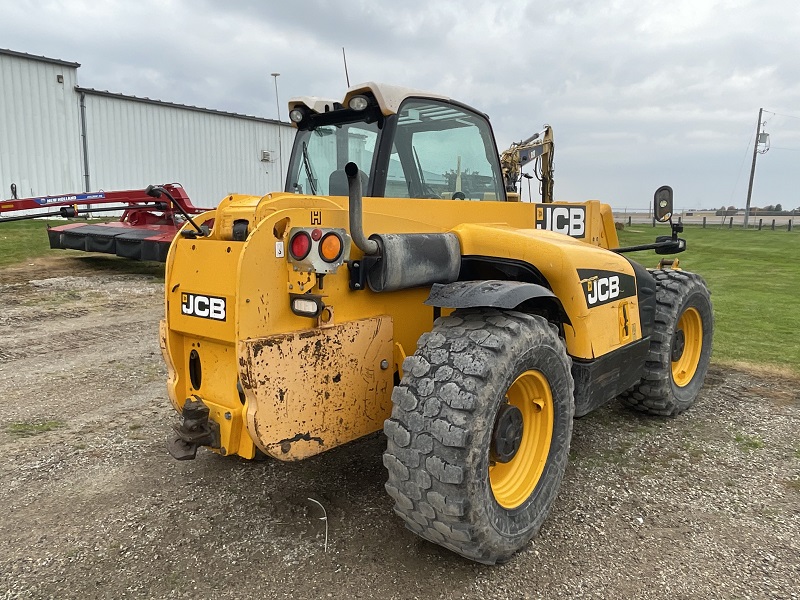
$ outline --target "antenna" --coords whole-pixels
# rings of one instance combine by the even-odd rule
[[[347,66],[345,50],[345,47],[342,47],[343,60],[347,86],[349,89],[350,85],[349,76]]]
[[[274,79],[276,99],[276,105],[278,116],[278,153],[280,169],[280,181],[281,191],[283,191],[284,183],[284,176],[282,160],[282,143],[281,136],[280,105],[277,79],[280,75],[280,73],[274,72],[270,74]]]

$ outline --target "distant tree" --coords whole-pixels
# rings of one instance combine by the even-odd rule
[[[727,211],[737,212],[737,208],[735,206],[731,205],[732,206],[728,206]]]
[[[782,212],[783,210],[782,205],[779,203],[775,205],[774,210],[777,212]]]
[[[772,212],[775,210],[775,206],[773,205],[766,205],[763,210],[767,212]]]

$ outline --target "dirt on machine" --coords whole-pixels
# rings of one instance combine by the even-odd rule
[[[231,195],[181,229],[166,258],[166,314],[161,326],[161,345],[168,368],[168,395],[181,417],[167,442],[175,459],[194,459],[199,448],[250,459],[267,456],[284,461],[298,461],[382,430],[388,442],[383,459],[395,512],[412,532],[474,561],[489,564],[507,561],[537,533],[556,499],[568,458],[574,420],[616,398],[638,411],[674,416],[694,404],[704,380],[712,351],[713,315],[709,292],[702,278],[678,267],[677,259],[662,259],[653,270],[625,257],[626,251],[650,249],[665,256],[685,250],[680,224],[672,224],[673,193],[664,185],[654,196],[656,219],[672,228],[651,244],[621,249],[610,207],[595,200],[573,203],[553,201],[553,135],[550,126],[499,154],[487,115],[447,97],[369,82],[349,89],[342,101],[305,97],[290,100],[289,117],[298,130],[290,160],[285,191],[260,196]],[[541,202],[521,202],[519,190],[524,168],[538,179]]]

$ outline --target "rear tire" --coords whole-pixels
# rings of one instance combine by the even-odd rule
[[[656,415],[673,416],[681,413],[693,405],[701,389],[709,366],[712,349],[714,320],[710,294],[703,278],[696,274],[675,270],[657,270],[651,271],[657,282],[655,323],[644,373],[640,382],[620,396],[623,403],[634,409]]]
[[[492,309],[473,309],[454,312],[451,316],[437,319],[432,331],[421,336],[416,353],[403,362],[404,377],[393,393],[393,412],[383,427],[389,442],[383,459],[389,475],[386,490],[395,500],[394,511],[420,536],[478,562],[489,564],[506,561],[538,532],[556,497],[568,459],[574,411],[574,388],[570,360],[555,327],[541,317]]]

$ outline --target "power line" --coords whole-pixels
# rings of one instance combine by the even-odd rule
[[[764,108],[764,112],[767,112],[773,115],[800,120],[800,117],[781,113],[779,113],[765,109]]]

